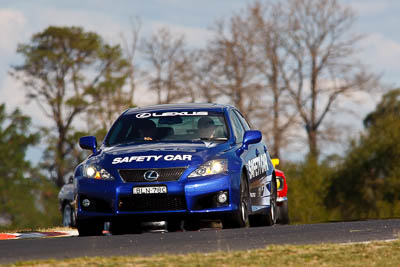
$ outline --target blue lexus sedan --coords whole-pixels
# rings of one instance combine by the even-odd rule
[[[260,131],[252,129],[239,110],[230,105],[210,104],[170,104],[128,109],[122,113],[114,123],[99,148],[95,136],[84,136],[79,141],[81,148],[91,150],[92,154],[75,168],[76,202],[75,200],[76,224],[80,236],[97,235],[102,234],[104,222],[110,222],[110,233],[115,234],[139,232],[141,223],[159,221],[166,221],[168,231],[199,229],[201,220],[220,221],[225,228],[271,225],[276,222],[275,211],[277,194],[275,172],[269,154],[267,145],[262,141],[262,135]]]

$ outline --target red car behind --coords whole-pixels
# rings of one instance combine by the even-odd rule
[[[278,195],[277,200],[277,223],[282,224],[289,224],[288,202],[288,200],[287,196],[288,190],[286,178],[283,171],[279,170],[280,169],[275,169],[275,175],[276,173]],[[279,164],[279,159],[271,159],[275,167]]]

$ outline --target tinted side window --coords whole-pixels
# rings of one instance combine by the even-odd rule
[[[230,117],[232,124],[234,134],[236,138],[236,143],[240,143],[243,142],[243,138],[245,130],[244,129],[239,119],[236,114],[232,111],[230,113]]]
[[[236,110],[234,110],[234,113],[237,115],[243,126],[246,131],[251,129],[250,125],[249,124],[246,120],[241,113]]]

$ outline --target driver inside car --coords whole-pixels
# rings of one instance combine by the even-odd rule
[[[154,140],[154,139],[156,135],[156,125],[153,121],[146,119],[141,121],[140,122],[139,128],[138,130],[141,138],[143,138],[143,140],[150,141]]]
[[[199,119],[197,125],[199,136],[199,138],[209,139],[214,137],[216,127],[213,120],[211,118],[207,117],[203,117]]]

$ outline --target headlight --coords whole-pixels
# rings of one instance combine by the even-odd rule
[[[108,180],[113,180],[114,178],[111,174],[104,169],[98,166],[92,165],[86,165],[84,169],[84,175],[89,178],[99,179]]]
[[[276,177],[277,186],[277,190],[280,191],[283,189],[284,185],[284,179],[282,177],[278,176],[279,177]]]
[[[199,167],[188,176],[188,178],[193,178],[200,177],[222,173],[227,172],[228,167],[227,169],[228,164],[226,159],[221,159],[217,160],[214,160],[208,161]]]

